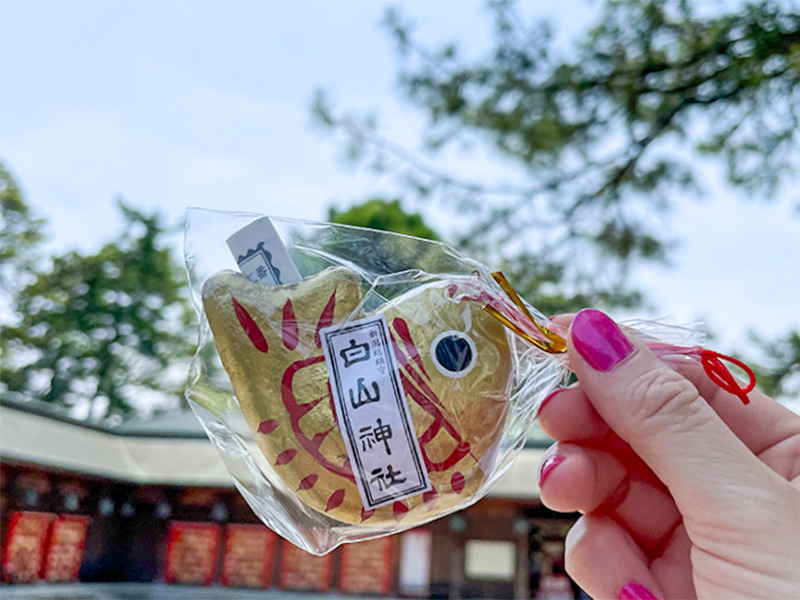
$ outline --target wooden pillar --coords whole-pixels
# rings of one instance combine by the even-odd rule
[[[458,513],[449,517],[448,522],[449,535],[451,542],[452,552],[450,560],[450,587],[448,597],[452,600],[461,600],[463,596],[465,584],[465,560],[464,556],[465,550],[465,542],[467,526],[467,521],[464,514]]]
[[[516,572],[514,586],[514,598],[519,600],[530,599],[529,578],[529,551],[528,536],[518,534],[516,538]]]
[[[464,579],[464,539],[462,533],[451,534],[452,544],[451,564],[449,600],[459,600],[463,599]]]

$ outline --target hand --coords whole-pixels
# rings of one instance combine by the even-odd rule
[[[623,333],[612,320],[599,311],[585,310],[575,316],[570,327],[568,357],[580,383],[550,395],[539,409],[541,428],[558,442],[545,455],[540,478],[541,500],[554,511],[583,513],[566,538],[566,565],[569,575],[594,598],[800,598],[800,418],[760,392],[751,392],[749,406],[714,385],[696,362],[686,360],[669,369],[642,342]]]

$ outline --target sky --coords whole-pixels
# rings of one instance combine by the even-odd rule
[[[0,0],[0,156],[15,174],[33,208],[49,220],[50,249],[57,252],[75,248],[89,252],[119,234],[122,223],[113,199],[121,197],[136,207],[161,210],[173,224],[181,222],[187,205],[323,220],[330,205],[343,206],[394,190],[389,180],[344,162],[340,143],[314,126],[309,109],[315,89],[326,89],[340,108],[378,112],[382,134],[414,151],[425,120],[401,98],[396,84],[397,61],[392,43],[380,24],[386,3],[369,1],[94,1]],[[770,337],[800,326],[800,218],[797,193],[786,189],[774,203],[746,197],[722,184],[717,168],[703,164],[700,171],[707,191],[699,202],[684,202],[664,221],[665,233],[680,242],[671,257],[671,267],[638,268],[633,277],[648,293],[652,304],[638,316],[672,316],[678,324],[703,320],[718,337],[715,343],[722,351],[747,351],[749,329]],[[418,23],[421,40],[434,43],[460,39],[475,56],[489,47],[491,23],[483,3],[470,0],[394,3]],[[551,19],[560,44],[569,45],[595,17],[599,2],[525,2],[525,16]],[[498,181],[517,176],[501,161],[451,155],[446,166],[481,180]],[[440,207],[425,207],[423,212],[433,229],[446,230],[451,217]]]

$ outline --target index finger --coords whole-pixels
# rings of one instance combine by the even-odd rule
[[[794,439],[800,449],[800,417],[757,389],[750,392],[748,396],[750,403],[746,406],[735,396],[719,387],[708,376],[699,362],[690,359],[668,362],[669,366],[692,383],[697,390],[732,432],[754,453],[784,478],[791,479],[795,474],[791,470],[795,468],[793,461],[768,456],[770,450],[783,445]],[[566,314],[550,317],[557,326],[569,328],[575,314]]]

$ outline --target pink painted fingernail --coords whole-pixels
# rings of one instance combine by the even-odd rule
[[[609,371],[633,352],[635,348],[612,319],[600,311],[592,309],[585,309],[578,313],[573,321],[571,332],[574,347],[592,368],[598,371],[605,372]]]
[[[540,468],[539,487],[543,486],[546,479],[553,470],[565,460],[565,457],[558,455],[554,455],[547,458],[542,464]]]
[[[618,595],[619,600],[658,600],[658,598],[647,588],[637,583],[629,583],[622,587],[619,592]]]
[[[541,412],[545,405],[556,396],[567,389],[565,388],[560,388],[555,390],[548,395],[544,399],[539,406],[537,411],[537,415]]]

